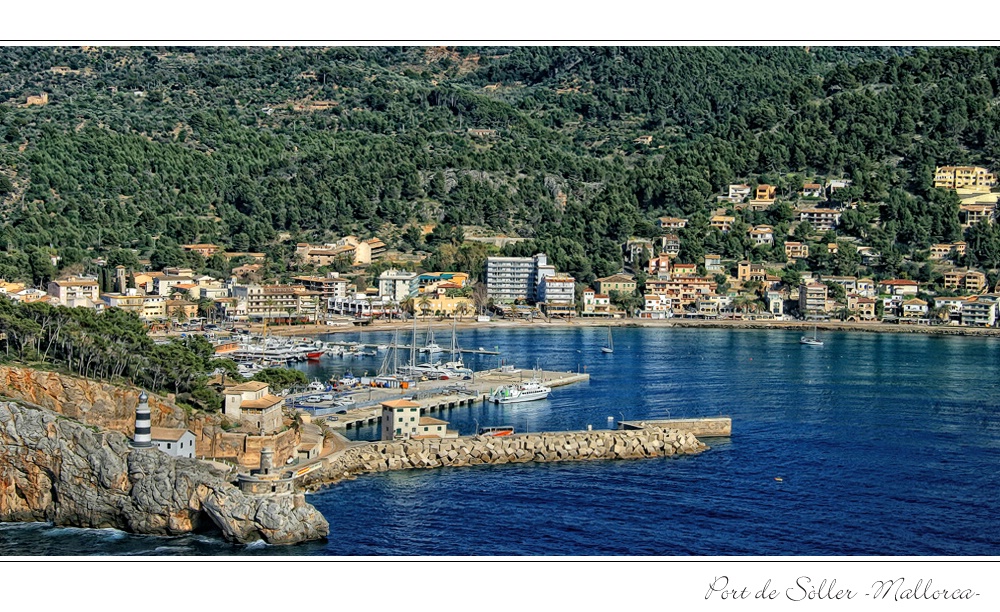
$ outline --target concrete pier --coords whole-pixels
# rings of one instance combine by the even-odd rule
[[[407,398],[421,405],[421,414],[471,405],[486,400],[491,390],[499,386],[530,379],[537,374],[542,383],[553,388],[575,383],[589,381],[589,373],[521,370],[488,370],[479,372],[470,380],[431,380],[419,382],[416,386],[405,389],[395,388],[391,389],[362,387],[355,390],[355,407],[347,410],[346,414],[327,417],[327,426],[338,429],[350,429],[378,423],[381,415],[380,403],[389,400]]]
[[[651,428],[670,429],[676,429],[689,432],[699,438],[718,437],[727,437],[731,435],[732,422],[730,417],[713,417],[709,418],[674,419],[658,420],[628,421],[619,421],[618,430],[638,430]]]

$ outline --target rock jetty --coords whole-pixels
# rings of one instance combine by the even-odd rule
[[[97,528],[115,528],[139,534],[172,535],[217,528],[228,541],[245,543],[261,540],[274,544],[288,544],[324,538],[330,531],[325,518],[299,494],[257,497],[246,495],[226,480],[225,475],[194,459],[176,458],[154,449],[132,450],[125,435],[83,424],[40,407],[27,406],[16,402],[0,402],[0,521],[49,521],[58,525]]]
[[[310,490],[360,474],[392,470],[466,466],[488,464],[653,458],[699,453],[709,448],[690,433],[678,430],[651,427],[646,429],[625,431],[582,431],[524,434],[503,437],[477,436],[448,439],[415,439],[393,442],[378,442],[350,448],[327,462],[325,466],[306,475],[299,484]]]

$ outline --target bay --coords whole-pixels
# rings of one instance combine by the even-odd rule
[[[590,372],[590,382],[555,388],[547,401],[501,406],[482,404],[435,413],[465,435],[484,425],[512,425],[519,431],[607,428],[619,420],[726,415],[733,417],[733,437],[708,441],[712,449],[698,456],[673,459],[490,466],[399,472],[359,477],[308,496],[332,524],[329,541],[291,547],[231,546],[209,536],[158,538],[92,530],[67,530],[44,525],[0,525],[0,554],[560,555],[996,555],[1000,544],[993,517],[1000,459],[997,380],[1000,346],[993,338],[826,332],[824,347],[800,346],[797,332],[777,330],[615,328],[615,354],[600,353],[607,331],[601,327],[513,328],[486,327],[458,331],[460,346],[499,348],[503,359],[524,368]],[[325,358],[320,363],[299,365],[311,379],[376,371],[382,358]],[[466,356],[467,366],[496,367],[498,357]],[[372,426],[347,433],[357,439],[372,439],[377,433]],[[389,333],[368,332],[364,342],[390,342]],[[338,341],[362,339],[351,333],[327,337]]]

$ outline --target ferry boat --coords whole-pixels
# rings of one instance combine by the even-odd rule
[[[547,398],[552,389],[543,385],[536,378],[531,380],[499,387],[491,393],[489,401],[500,404],[517,403],[539,400]]]
[[[478,435],[496,437],[509,436],[515,433],[513,426],[495,426],[491,427],[481,427],[478,432]]]

